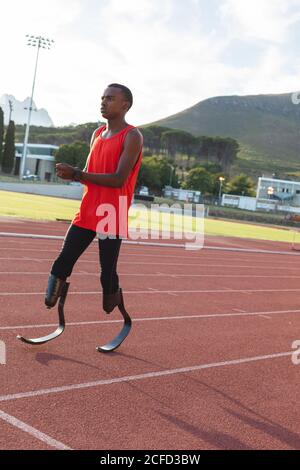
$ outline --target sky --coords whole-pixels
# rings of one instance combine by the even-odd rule
[[[41,50],[39,60],[34,98],[37,108],[46,108],[56,126],[101,120],[100,101],[103,91],[109,83],[118,82],[126,85],[133,91],[134,103],[126,118],[128,123],[139,126],[175,114],[203,100],[214,96],[293,92],[300,90],[300,0],[76,0],[0,0],[1,11],[0,46],[1,59],[0,94],[10,94],[22,101],[31,94],[36,54],[36,50],[26,44],[26,34],[50,38],[55,41],[51,50]]]

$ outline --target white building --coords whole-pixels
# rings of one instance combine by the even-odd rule
[[[201,197],[201,193],[200,191],[196,191],[179,188],[174,188],[170,186],[165,186],[163,190],[163,193],[164,197],[170,197],[179,200],[189,202],[193,202],[197,203],[200,202]]]
[[[263,177],[259,177],[258,182],[256,198],[259,199],[268,199],[275,200],[283,202],[289,202],[289,204],[294,205],[300,206],[300,182],[287,180],[283,180],[271,178]]]
[[[27,148],[27,152],[25,169],[24,173],[26,174],[27,170],[32,174],[38,175],[41,180],[52,181],[55,174],[55,160],[54,153],[59,147],[54,145],[44,144],[28,144]],[[23,150],[23,143],[16,143],[15,146],[16,151],[15,156],[15,163],[14,174],[17,175],[19,174],[21,161]]]
[[[300,213],[300,182],[296,181],[285,180],[263,177],[259,177],[258,182],[256,197],[249,197],[227,194],[223,194],[222,199],[222,206],[229,206],[254,211],[258,210],[273,211],[279,211],[291,213]]]

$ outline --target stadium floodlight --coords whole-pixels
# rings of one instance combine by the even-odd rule
[[[39,56],[39,52],[40,48],[46,49],[50,49],[54,41],[50,39],[40,36],[26,35],[27,41],[27,46],[37,47],[37,53],[33,81],[30,103],[28,110],[28,115],[25,133],[24,139],[23,150],[20,167],[19,177],[22,180],[24,174],[27,154],[28,141],[30,125],[31,116],[33,99],[36,77]]]
[[[271,199],[274,194],[274,188],[271,186],[270,185],[267,189],[267,193],[270,199]]]
[[[223,183],[225,180],[226,179],[222,176],[221,176],[217,179],[219,179],[219,206],[221,203],[222,191],[222,187]]]

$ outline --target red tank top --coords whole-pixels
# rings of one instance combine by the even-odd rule
[[[72,224],[104,234],[119,235],[122,237],[128,237],[128,213],[132,198],[142,158],[142,148],[141,150],[138,159],[123,186],[116,188],[105,186],[96,185],[89,182],[84,182],[84,190],[80,208],[73,219]],[[115,173],[117,169],[120,156],[123,150],[124,141],[127,134],[134,126],[130,125],[111,137],[106,139],[100,137],[106,127],[105,125],[96,130],[95,139],[92,147],[87,159],[88,162],[86,171],[92,173]],[[108,214],[110,214],[109,223],[105,223],[108,221]]]

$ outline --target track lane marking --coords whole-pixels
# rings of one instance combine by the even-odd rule
[[[200,248],[203,250],[230,251],[237,252],[256,253],[271,254],[288,255],[296,257],[296,256],[300,256],[300,253],[291,252],[285,251],[274,250],[256,249],[243,248],[233,247],[211,246],[204,246]],[[42,238],[40,239],[57,240],[64,240],[65,236],[44,235],[40,234],[34,234],[11,232],[0,232],[0,237],[34,238],[35,239]],[[162,247],[181,248],[185,248],[185,243],[169,243],[137,241],[123,240],[123,243],[127,245],[134,245]],[[246,238],[242,238],[246,242],[253,242],[253,240],[257,241],[256,239]],[[97,242],[97,238],[93,241]]]
[[[180,368],[170,369],[136,375],[119,377],[89,382],[50,388],[5,395],[0,396],[0,402],[4,402],[27,398],[31,398],[39,396],[84,389],[119,383],[123,383],[169,376],[200,371],[201,370],[244,364],[260,361],[269,360],[285,357],[292,356],[295,351],[289,351],[287,352],[282,352],[265,355],[230,360]]]
[[[22,421],[9,414],[5,413],[4,411],[0,410],[0,419],[13,426],[41,441],[49,446],[59,450],[73,450],[61,442],[56,440],[52,438],[48,435],[44,433]]]
[[[133,291],[123,290],[123,294],[133,294],[137,295],[142,294],[162,294],[197,293],[245,293],[245,294],[270,292],[274,293],[289,292],[300,292],[300,289],[295,288],[285,289],[238,289],[225,288],[221,289],[213,289],[191,290],[145,290]],[[44,290],[43,292],[0,292],[0,296],[10,296],[43,295],[45,294]],[[69,291],[67,295],[97,295],[101,294],[101,290],[97,291]]]
[[[274,315],[300,313],[300,309],[295,309],[293,310],[263,311],[255,312],[239,312],[219,313],[213,314],[191,315],[164,316],[162,317],[150,317],[132,318],[133,322],[159,321],[197,319],[206,318],[224,318],[254,316],[261,316]],[[48,324],[39,324],[37,325],[33,324],[27,325],[5,326],[0,326],[0,331],[8,330],[40,328],[53,327],[57,326],[57,323],[50,323]],[[66,323],[67,326],[85,326],[99,324],[106,324],[123,323],[123,320],[92,320],[90,321],[74,322]]]

